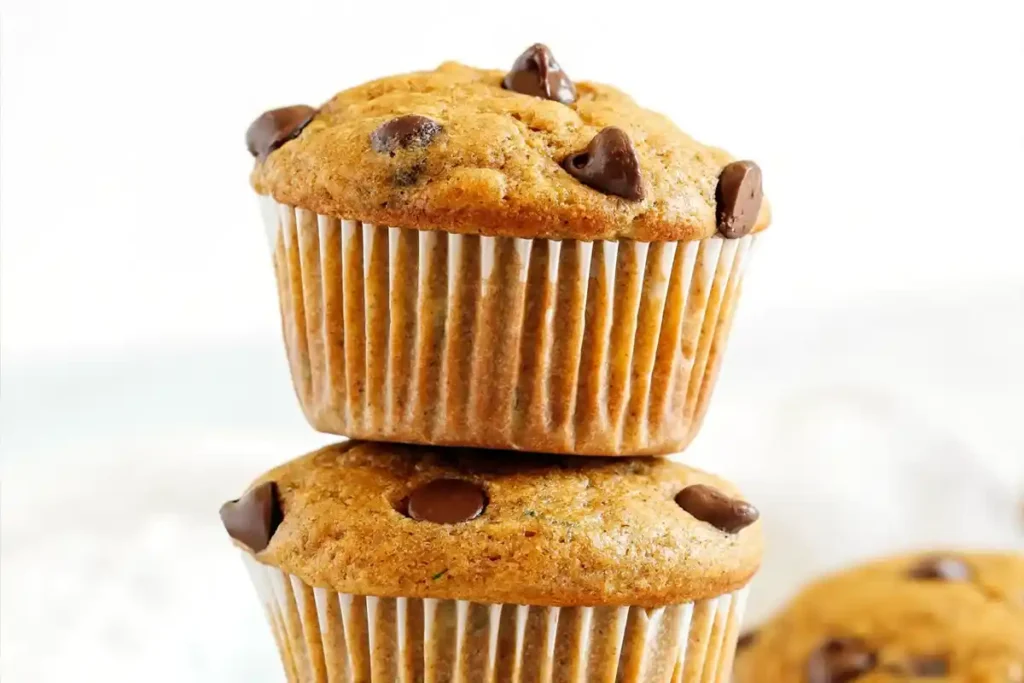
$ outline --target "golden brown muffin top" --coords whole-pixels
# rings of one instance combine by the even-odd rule
[[[759,168],[742,186],[736,173],[718,178],[733,159],[724,151],[698,143],[678,129],[668,118],[640,107],[614,87],[587,82],[571,83],[543,46],[533,46],[508,73],[446,63],[435,70],[388,77],[341,92],[316,111],[306,107],[269,111],[250,128],[250,150],[258,159],[250,180],[258,193],[272,195],[277,201],[333,216],[398,227],[529,238],[578,239],[694,240],[720,233],[734,238],[766,227],[771,217],[767,202],[761,202]],[[719,212],[741,215],[741,230]],[[748,201],[735,211],[738,192]],[[546,73],[550,89],[539,87]]]
[[[823,579],[806,588],[788,607],[761,628],[744,635],[736,660],[735,683],[878,683],[919,678],[937,678],[984,683],[1021,683],[1024,679],[1024,553],[960,553],[946,551],[885,559]]]
[[[754,508],[734,498],[735,488],[714,476],[661,458],[586,458],[518,454],[515,459],[502,459],[492,452],[352,441],[330,446],[287,463],[258,479],[240,501],[225,504],[221,514],[237,545],[253,553],[257,561],[283,569],[311,585],[359,595],[473,600],[481,602],[568,606],[638,605],[654,607],[721,595],[744,586],[759,566],[763,541]],[[687,489],[681,505],[675,497]]]

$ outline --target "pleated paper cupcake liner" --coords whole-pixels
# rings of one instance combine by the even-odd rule
[[[651,609],[639,607],[553,607],[482,603],[452,600],[356,596],[308,586],[293,575],[263,564],[243,553],[275,638],[289,683],[442,683],[724,683],[728,682],[747,589],[706,600]]]
[[[665,454],[683,449],[696,434],[707,409],[756,235],[730,241],[717,237],[688,242],[585,241],[506,238],[384,227],[321,215],[264,198],[264,212],[273,247],[286,346],[296,392],[310,424],[319,431],[366,439],[590,455]]]

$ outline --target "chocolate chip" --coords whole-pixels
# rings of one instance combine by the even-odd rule
[[[937,656],[925,656],[911,659],[906,663],[906,669],[909,674],[920,677],[940,677],[948,675],[949,671],[949,665],[947,657]]]
[[[246,134],[246,142],[248,150],[253,156],[262,159],[285,143],[298,136],[316,114],[316,110],[306,105],[295,105],[265,112],[250,125]]]
[[[756,642],[758,635],[758,631],[748,631],[741,634],[737,640],[736,649],[739,650],[745,649],[751,646]]]
[[[414,520],[432,522],[440,524],[454,524],[471,520],[479,516],[487,505],[487,497],[482,487],[473,482],[457,479],[438,479],[421,486],[411,493],[406,502],[406,514]]]
[[[877,655],[864,642],[854,638],[835,638],[829,640],[811,654],[807,666],[807,683],[847,683],[874,669],[877,663]]]
[[[387,121],[374,130],[371,136],[371,145],[374,151],[393,155],[398,148],[421,147],[428,145],[442,129],[441,125],[432,119],[418,115],[405,115]]]
[[[563,167],[572,175],[585,184],[607,194],[615,195],[632,200],[639,200],[645,197],[638,160],[631,141],[624,131],[615,127],[607,127],[598,133],[584,150],[571,155],[563,161]]]
[[[260,552],[268,546],[283,517],[277,494],[277,485],[273,482],[266,482],[250,490],[237,500],[225,503],[219,510],[222,522],[231,537],[249,548],[254,552]]]
[[[424,163],[416,163],[410,166],[400,168],[394,172],[392,179],[393,184],[398,187],[407,187],[415,184],[425,169]]]
[[[957,557],[932,555],[920,559],[915,565],[911,567],[908,573],[911,578],[922,580],[951,581],[968,581],[971,577],[971,571],[969,566]]]
[[[737,161],[729,164],[721,171],[716,191],[716,217],[718,230],[726,238],[733,239],[742,237],[750,233],[756,222],[763,196],[761,171],[757,164],[751,161]]]
[[[754,506],[744,501],[732,498],[713,487],[701,484],[695,484],[685,488],[676,495],[675,500],[680,507],[697,519],[708,523],[726,533],[735,533],[752,524],[759,518],[759,512]]]
[[[505,77],[502,84],[504,88],[519,93],[560,102],[567,105],[576,101],[576,90],[574,84],[562,70],[548,47],[538,43],[530,47],[518,57],[512,68]]]

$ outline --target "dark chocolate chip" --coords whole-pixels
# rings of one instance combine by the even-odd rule
[[[585,184],[599,191],[633,200],[641,200],[644,196],[644,192],[638,158],[629,137],[623,130],[615,127],[607,127],[598,133],[584,150],[571,155],[563,161],[563,167],[572,175]]]
[[[968,581],[971,577],[971,571],[969,566],[959,558],[948,556],[929,555],[920,559],[908,572],[911,578],[922,580],[951,581]]]
[[[708,523],[722,531],[733,534],[754,523],[759,517],[759,512],[754,506],[744,501],[732,498],[713,487],[701,484],[695,484],[685,488],[676,495],[675,500],[680,507],[697,519]]]
[[[907,672],[914,676],[921,677],[940,677],[948,675],[949,671],[949,665],[948,658],[941,656],[924,656],[910,659],[906,665]]]
[[[219,510],[222,522],[231,537],[257,553],[266,548],[282,520],[283,516],[277,494],[277,485],[273,482],[266,482],[250,490],[237,500],[225,503]]]
[[[755,225],[763,198],[761,169],[753,161],[737,161],[729,164],[721,171],[716,191],[716,217],[718,230],[724,237],[733,239],[748,235]]]
[[[298,136],[316,114],[316,110],[306,105],[295,105],[265,112],[250,125],[246,134],[246,142],[248,150],[253,156],[262,159],[285,143]]]
[[[861,640],[854,638],[835,638],[829,640],[811,654],[807,666],[807,683],[847,683],[872,670],[877,664],[877,655]]]
[[[736,649],[741,650],[745,649],[753,645],[756,641],[759,633],[755,630],[742,633],[737,640]]]
[[[405,115],[387,121],[374,130],[371,136],[371,146],[376,152],[393,154],[398,148],[421,147],[428,145],[442,131],[442,126],[432,119],[418,115]]]
[[[415,184],[425,169],[424,163],[416,163],[410,166],[399,168],[393,175],[392,181],[395,186],[400,187],[407,187]]]
[[[454,524],[471,520],[479,516],[487,505],[487,497],[482,487],[473,482],[457,479],[438,479],[421,486],[410,494],[406,503],[406,514],[414,520],[434,522],[440,524]]]
[[[567,105],[576,101],[576,90],[574,84],[563,71],[548,47],[538,43],[530,47],[518,57],[512,68],[505,77],[502,84],[504,88],[519,93],[560,102]]]

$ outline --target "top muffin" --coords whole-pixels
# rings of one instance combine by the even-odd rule
[[[246,140],[257,161],[251,180],[255,189],[281,202],[328,215],[408,228],[513,237],[592,240],[625,238],[646,241],[703,239],[716,233],[735,238],[767,227],[770,209],[761,199],[760,171],[753,162],[734,162],[726,152],[695,142],[664,116],[639,107],[629,96],[607,85],[571,81],[544,46],[535,45],[522,55],[508,73],[447,63],[434,70],[384,78],[339,93],[320,108],[292,107],[266,113],[251,126]]]

